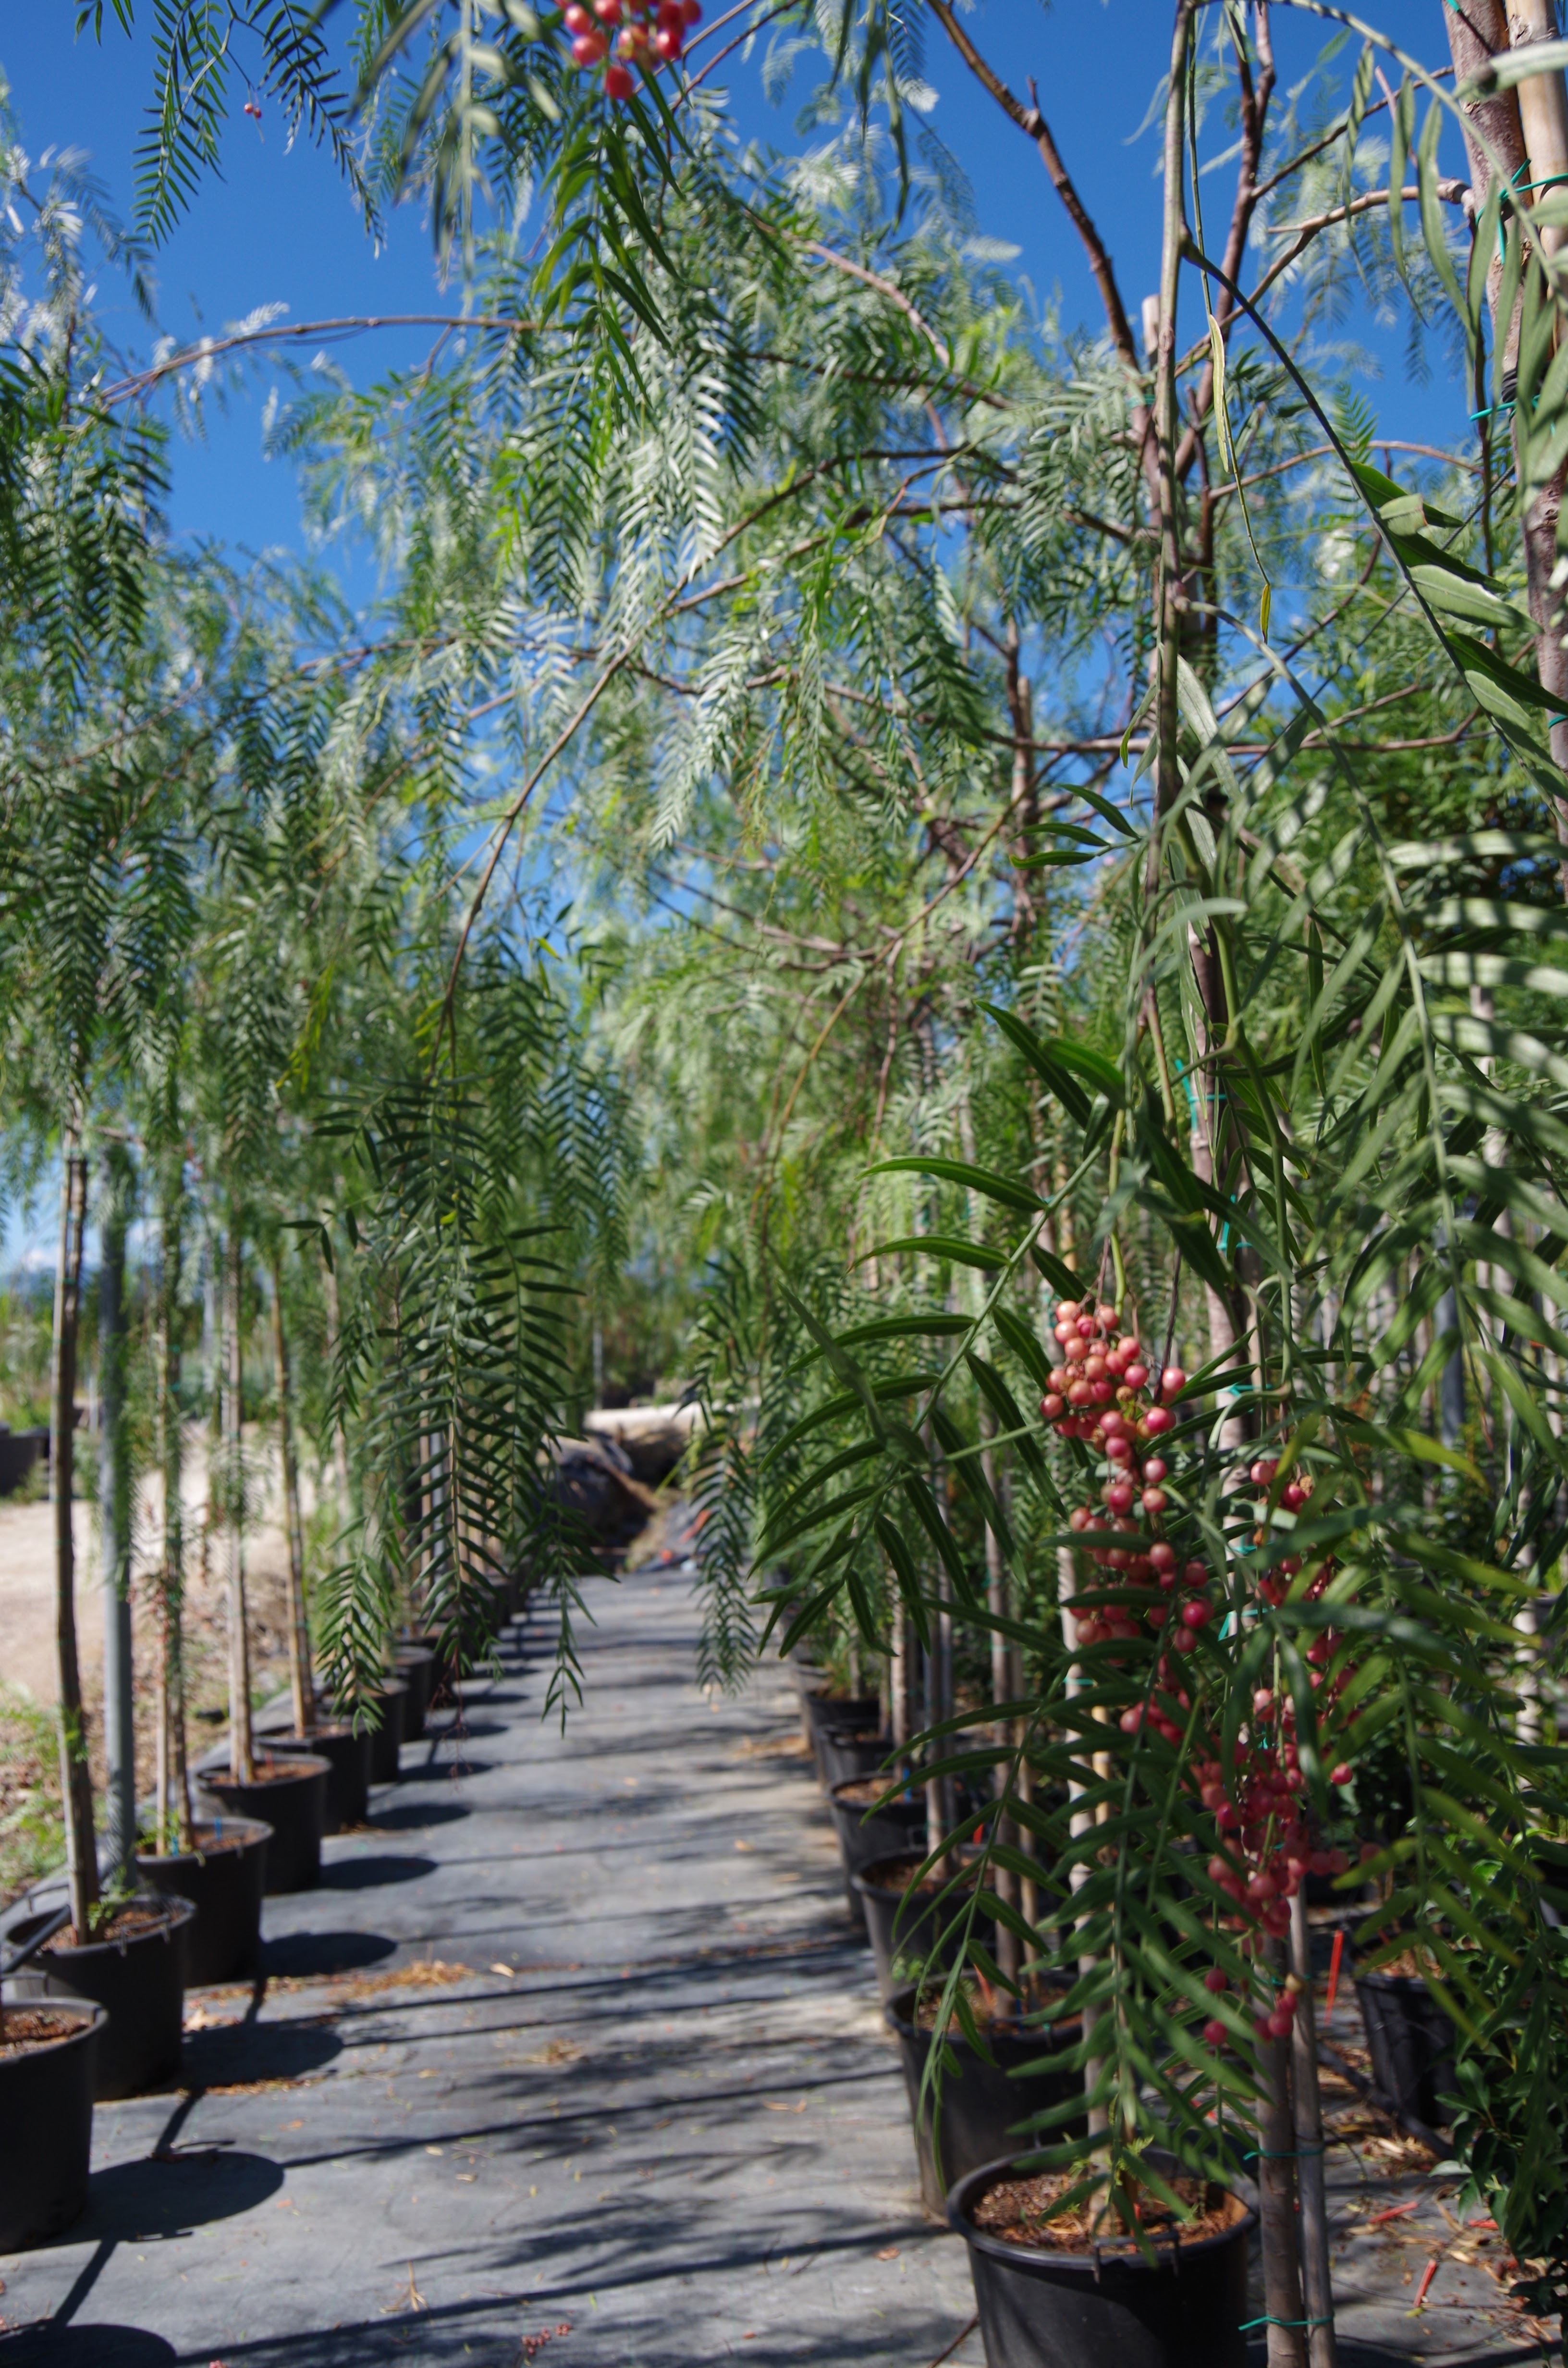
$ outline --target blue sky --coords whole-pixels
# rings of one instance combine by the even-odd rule
[[[440,287],[421,211],[406,205],[392,217],[386,251],[376,255],[328,155],[304,145],[290,151],[277,109],[266,108],[259,126],[239,112],[245,93],[236,86],[221,179],[210,180],[157,261],[162,325],[181,338],[275,302],[296,323],[355,313],[459,309],[459,290]],[[1142,126],[1168,47],[1168,0],[1062,0],[1047,11],[1028,0],[981,0],[965,19],[978,43],[1020,96],[1031,74],[1067,162],[1111,249],[1131,316],[1157,277],[1156,131]],[[6,23],[0,48],[25,145],[35,158],[50,144],[85,147],[121,212],[132,212],[134,150],[151,88],[150,0],[141,0],[138,35],[128,40],[106,7],[103,42],[73,34],[76,0],[34,0]],[[1019,247],[1017,265],[1042,301],[1059,298],[1065,318],[1099,325],[1098,302],[1080,248],[1031,144],[1011,127],[957,61],[932,20],[926,66],[939,98],[929,121],[970,176],[982,231]],[[176,532],[260,545],[301,543],[299,504],[290,468],[262,457],[262,414],[270,377],[264,370],[203,443],[176,450],[171,517]],[[1392,352],[1383,386],[1369,390],[1390,431],[1433,437],[1457,434],[1464,417],[1457,388],[1409,388]],[[783,148],[795,145],[795,98],[775,108],[762,97],[757,64],[735,56],[725,68],[740,128]],[[377,332],[335,352],[357,384],[425,353],[431,332]],[[1381,20],[1436,63],[1444,57],[1437,0],[1394,0]],[[1317,18],[1277,8],[1274,22],[1285,83],[1302,72],[1328,29]],[[146,343],[128,300],[105,279],[101,299],[129,340]],[[1221,172],[1208,186],[1221,198],[1229,177]],[[351,588],[369,589],[350,569]]]

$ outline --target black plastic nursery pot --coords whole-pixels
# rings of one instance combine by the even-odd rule
[[[812,1748],[823,1781],[827,1782],[822,1756],[821,1735],[828,1726],[875,1732],[881,1724],[881,1705],[876,1698],[836,1696],[821,1690],[803,1689],[801,1696],[804,1733]]]
[[[402,1740],[412,1742],[422,1738],[435,1682],[435,1655],[427,1646],[400,1645],[392,1656],[397,1676],[407,1687],[403,1706]]]
[[[1440,2100],[1456,2092],[1454,2026],[1420,1977],[1374,1971],[1355,1978],[1374,2080],[1384,2095],[1404,2113],[1434,2128],[1448,2126],[1452,2112]]]
[[[137,1896],[121,1914],[131,1928],[81,1946],[50,1943],[14,1978],[17,1999],[24,2007],[65,1998],[102,2007],[107,2017],[94,2062],[94,2097],[100,2102],[127,2098],[168,2085],[179,2077],[188,1930],[198,1912],[187,1900],[153,1894]],[[28,1917],[10,1928],[7,1940],[23,1946],[47,1920],[47,1917]]]
[[[409,1631],[404,1642],[408,1645],[427,1650],[432,1654],[433,1666],[430,1707],[444,1694],[449,1696],[456,1674],[453,1662],[444,1645],[442,1631]]]
[[[921,2090],[929,2055],[939,2045],[934,2028],[919,2028],[915,2016],[918,1990],[908,1985],[895,1991],[883,2010],[898,2039],[919,2162],[922,2196],[934,2216],[945,2218],[948,2192],[955,2182],[1030,2142],[1018,2127],[1032,2115],[1083,2093],[1083,2073],[1047,2059],[1064,2056],[1082,2036],[1080,2024],[988,2028],[983,2055],[953,2021],[946,2043],[956,2063],[941,2072],[939,2111],[928,2092],[922,2106]],[[1062,2143],[1069,2125],[1053,2124],[1042,2143]]]
[[[324,1757],[258,1757],[249,1782],[209,1770],[201,1776],[202,1790],[225,1815],[263,1819],[273,1828],[267,1853],[265,1893],[270,1896],[312,1888],[320,1880],[322,1839],[325,1825],[330,1764]]]
[[[400,1751],[404,1733],[406,1708],[410,1689],[407,1679],[402,1675],[383,1680],[380,1690],[381,1700],[381,1724],[370,1734],[370,1782],[377,1785],[398,1782],[401,1774]]]
[[[292,1758],[307,1755],[327,1761],[329,1770],[324,1832],[330,1834],[363,1825],[368,1817],[371,1763],[371,1736],[368,1731],[356,1732],[350,1722],[339,1721],[312,1726],[302,1735],[287,1733],[267,1736],[267,1747],[280,1757]]]
[[[31,2002],[6,2009],[6,2023],[10,2033],[28,2029],[36,2035],[25,2044],[0,2033],[0,2254],[47,2242],[66,2229],[82,2213],[87,2199],[96,2062],[108,2018],[99,2006]]]
[[[261,1913],[271,1828],[265,1821],[243,1816],[222,1816],[194,1826],[192,1850],[137,1857],[137,1871],[143,1888],[188,1901],[199,1912],[187,1935],[186,1987],[198,1987],[255,1976],[260,1970]]]
[[[871,1775],[880,1770],[892,1748],[890,1743],[875,1730],[844,1726],[824,1726],[817,1738],[817,1752],[823,1781],[830,1791],[838,1784]]]
[[[885,2000],[932,1955],[941,1930],[961,1905],[958,1894],[951,1895],[938,1910],[935,1903],[943,1885],[934,1875],[912,1892],[914,1882],[924,1861],[925,1851],[906,1848],[861,1867],[850,1880],[862,1911],[875,1958],[880,1991]],[[951,1962],[951,1946],[942,1950],[942,1963]]]
[[[1245,2368],[1248,2243],[1257,2214],[1234,2198],[1233,2223],[1216,2234],[1177,2245],[1164,2237],[1155,2243],[1153,2263],[1115,2240],[1082,2252],[1037,2249],[977,2227],[972,2215],[984,2195],[1014,2174],[1010,2160],[978,2169],[956,2183],[948,2200],[948,2221],[967,2242],[987,2368]]]
[[[923,1793],[915,1792],[868,1815],[888,1788],[887,1781],[874,1775],[858,1777],[834,1787],[828,1795],[844,1864],[846,1897],[850,1916],[866,1931],[867,1918],[854,1884],[854,1876],[873,1861],[910,1850],[926,1830],[926,1808]]]

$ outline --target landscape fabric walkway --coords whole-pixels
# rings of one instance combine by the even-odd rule
[[[538,1605],[503,1634],[499,1674],[466,1687],[461,1733],[445,1717],[403,1757],[403,1781],[374,1793],[369,1827],[328,1841],[320,1889],[267,1902],[265,1982],[189,1998],[184,2089],[97,2109],[93,2191],[86,2215],[56,2245],[0,2260],[0,2368],[364,2368],[378,2362],[472,2362],[474,2368],[681,2368],[726,2360],[830,2368],[976,2368],[983,2357],[964,2246],[922,2216],[903,2081],[877,2003],[870,1955],[849,1931],[833,1831],[801,1736],[795,1687],[775,1664],[730,1702],[697,1689],[698,1601],[689,1574],[654,1567],[586,1585],[583,1701],[565,1725],[540,1720],[553,1652],[552,1615]],[[1375,2118],[1331,2157],[1342,2368],[1419,2362],[1486,2368],[1531,2357],[1474,2233],[1455,2232],[1455,2182],[1384,2135]],[[1440,2263],[1418,2309],[1415,2290],[1432,2256]]]
[[[835,1839],[800,1735],[796,1691],[776,1666],[735,1701],[708,1701],[695,1684],[698,1604],[688,1577],[656,1569],[587,1586],[584,1702],[561,1727],[540,1720],[553,1647],[553,1618],[539,1608],[505,1632],[500,1678],[465,1688],[465,1732],[403,1748],[403,1782],[375,1793],[369,1828],[328,1840],[321,1888],[267,1901],[265,1990],[194,1993],[187,2002],[187,2090],[97,2108],[93,2193],[86,2215],[55,2246],[0,2260],[3,2368],[142,2368],[165,2360],[249,2368],[449,2361],[485,2368],[674,2368],[711,2359],[923,2368],[958,2337],[974,2311],[965,2248],[922,2218],[901,2075],[881,2024],[869,1952],[850,1935]],[[981,2360],[973,2336],[952,2353],[953,2368]]]

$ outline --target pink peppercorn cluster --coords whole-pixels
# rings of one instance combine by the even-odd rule
[[[1121,1333],[1119,1311],[1071,1301],[1061,1304],[1054,1330],[1062,1362],[1051,1372],[1040,1414],[1060,1433],[1098,1448],[1109,1473],[1100,1490],[1102,1504],[1076,1508],[1069,1522],[1093,1564],[1116,1575],[1117,1600],[1080,1595],[1073,1626],[1078,1645],[1128,1643],[1151,1628],[1164,1639],[1148,1697],[1120,1714],[1121,1731],[1135,1736],[1146,1725],[1176,1747],[1191,1732],[1192,1696],[1181,1686],[1182,1663],[1213,1617],[1209,1566],[1199,1559],[1184,1559],[1161,1531],[1170,1467],[1150,1446],[1175,1424],[1169,1404],[1187,1384],[1185,1371],[1168,1366],[1155,1379],[1136,1333]],[[1222,1923],[1245,1955],[1289,1930],[1291,1900],[1309,1873],[1339,1874],[1348,1864],[1344,1850],[1323,1847],[1312,1832],[1295,1732],[1296,1702],[1259,1688],[1234,1754],[1229,1783],[1213,1734],[1199,1733],[1183,1781],[1214,1818],[1216,1848],[1207,1865],[1210,1878],[1233,1905]],[[1321,1712],[1329,1711],[1353,1671],[1346,1666],[1328,1678],[1340,1639],[1325,1629],[1304,1654]],[[1292,2027],[1300,1984],[1293,1978],[1263,2002],[1254,2020],[1259,2041],[1284,2039]],[[1301,1557],[1288,1552],[1266,1565],[1255,1580],[1258,1600],[1273,1608],[1284,1602],[1302,1567]],[[1255,1461],[1248,1478],[1264,1494],[1253,1543],[1270,1546],[1267,1496],[1279,1474],[1278,1458]],[[1299,1516],[1313,1491],[1311,1474],[1299,1467],[1278,1493],[1278,1507]],[[1217,2015],[1204,2024],[1204,2037],[1214,2047],[1228,2044],[1232,2033]],[[1304,1598],[1318,1600],[1334,1567],[1330,1559],[1314,1571]],[[1229,1976],[1215,1965],[1203,1977],[1210,1995],[1223,1995]],[[1350,1782],[1351,1768],[1340,1761],[1329,1779],[1337,1787]]]
[[[616,102],[630,99],[635,87],[631,64],[653,58],[671,63],[680,58],[688,29],[701,20],[700,0],[592,0],[591,9],[575,0],[564,10],[564,24],[572,39],[572,55],[585,72],[595,72],[610,55],[612,36],[615,53],[604,72],[606,96]]]
[[[1104,1509],[1092,1504],[1075,1508],[1069,1520],[1093,1562],[1118,1574],[1127,1588],[1148,1590],[1149,1601],[1137,1612],[1128,1603],[1090,1600],[1074,1623],[1081,1645],[1130,1640],[1145,1628],[1163,1631],[1176,1613],[1170,1644],[1179,1654],[1190,1653],[1210,1615],[1207,1565],[1196,1560],[1182,1564],[1175,1547],[1158,1532],[1159,1518],[1166,1508],[1167,1463],[1150,1448],[1176,1419],[1167,1402],[1186,1387],[1187,1375],[1179,1366],[1165,1367],[1156,1384],[1137,1333],[1121,1333],[1119,1311],[1067,1300],[1060,1305],[1054,1330],[1062,1361],[1049,1373],[1050,1388],[1040,1403],[1041,1416],[1063,1436],[1080,1439],[1099,1449],[1111,1471],[1100,1492]]]

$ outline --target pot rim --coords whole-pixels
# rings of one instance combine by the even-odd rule
[[[926,1803],[918,1798],[881,1800],[863,1807],[860,1803],[840,1799],[847,1788],[875,1782],[875,1777],[862,1775],[845,1779],[829,1788],[829,1800],[835,1806],[850,1814],[860,1812],[863,1819],[875,1816],[895,1816],[907,1809],[924,1817],[926,1814]]]
[[[319,1773],[333,1774],[333,1764],[327,1759],[302,1749],[275,1756],[261,1748],[252,1755],[256,1759],[269,1759],[276,1767],[279,1759],[288,1761],[288,1774],[284,1778],[271,1777],[262,1781],[264,1789],[270,1790],[275,1783],[306,1780]],[[200,1771],[198,1778],[199,1789],[215,1793],[220,1787],[242,1792],[253,1789],[258,1780],[237,1778],[232,1774],[214,1770]]]
[[[1247,2241],[1258,2221],[1257,2210],[1232,2187],[1225,2190],[1243,2204],[1242,2215],[1226,2229],[1176,2247],[1156,2244],[1153,2265],[1135,2250],[1105,2254],[1093,2248],[1082,2252],[1056,2251],[1015,2244],[978,2228],[968,2214],[984,2189],[1013,2170],[1017,2157],[1005,2157],[973,2170],[954,2183],[947,2198],[949,2226],[974,2249],[995,2260],[1085,2275],[1096,2280],[1106,2268],[1146,2274],[1173,2269],[1172,2253],[1181,2261],[1194,2261],[1239,2241]]]
[[[256,1848],[273,1838],[274,1828],[264,1820],[238,1815],[218,1821],[244,1830],[236,1835],[240,1853]],[[217,1855],[217,1851],[203,1850],[199,1846],[188,1850],[168,1852],[160,1857],[149,1852],[137,1851],[135,1860],[139,1867],[158,1868],[205,1863],[209,1856]],[[227,1836],[217,1838],[226,1842]]]
[[[8,2014],[19,2011],[58,2013],[71,2019],[75,2027],[51,2039],[30,2044],[14,2055],[0,2055],[0,2078],[7,2065],[40,2056],[51,2051],[81,2044],[85,2038],[97,2035],[108,2022],[108,2009],[96,2001],[50,1997],[35,2000],[11,2002],[7,2009]]]
[[[1390,1973],[1381,1967],[1362,1973],[1352,1972],[1352,1981],[1358,1987],[1364,1986],[1402,1993],[1419,1992],[1427,1997],[1432,1995],[1429,1983],[1424,1975]]]
[[[868,1896],[905,1900],[911,1896],[908,1884],[899,1893],[871,1880],[881,1868],[912,1863],[916,1867],[924,1863],[926,1853],[923,1851],[899,1850],[873,1859],[856,1871],[851,1880],[856,1889],[864,1891]],[[933,1900],[944,1885],[935,1883],[930,1896]]]
[[[170,1931],[179,1930],[198,1914],[197,1907],[176,1895],[142,1889],[122,1904],[157,1913],[158,1924],[115,1939],[99,1940],[43,1950],[24,1970],[47,1975],[51,1955],[62,1963],[101,1953],[121,1953],[142,1942],[165,1938]],[[6,1932],[10,1941],[25,1935],[29,1926],[43,1921],[55,1911],[50,1910],[18,1919]]]
[[[934,2040],[937,2033],[920,2031],[905,2009],[928,1985],[903,1981],[891,1993],[883,2004],[884,2019],[901,2038]],[[982,2035],[988,2040],[1006,2036],[1012,2044],[1033,2046],[1045,2055],[1061,2043],[1052,2041],[1050,2032],[1059,2031],[1081,2035],[1081,2024],[1075,2021],[1044,2029],[1039,2026]],[[972,2044],[960,2026],[948,2032],[947,2043],[957,2047],[972,2048]],[[1064,1996],[1071,1985],[1062,1984],[1061,1994]],[[1077,2044],[1076,2036],[1064,2044]]]

